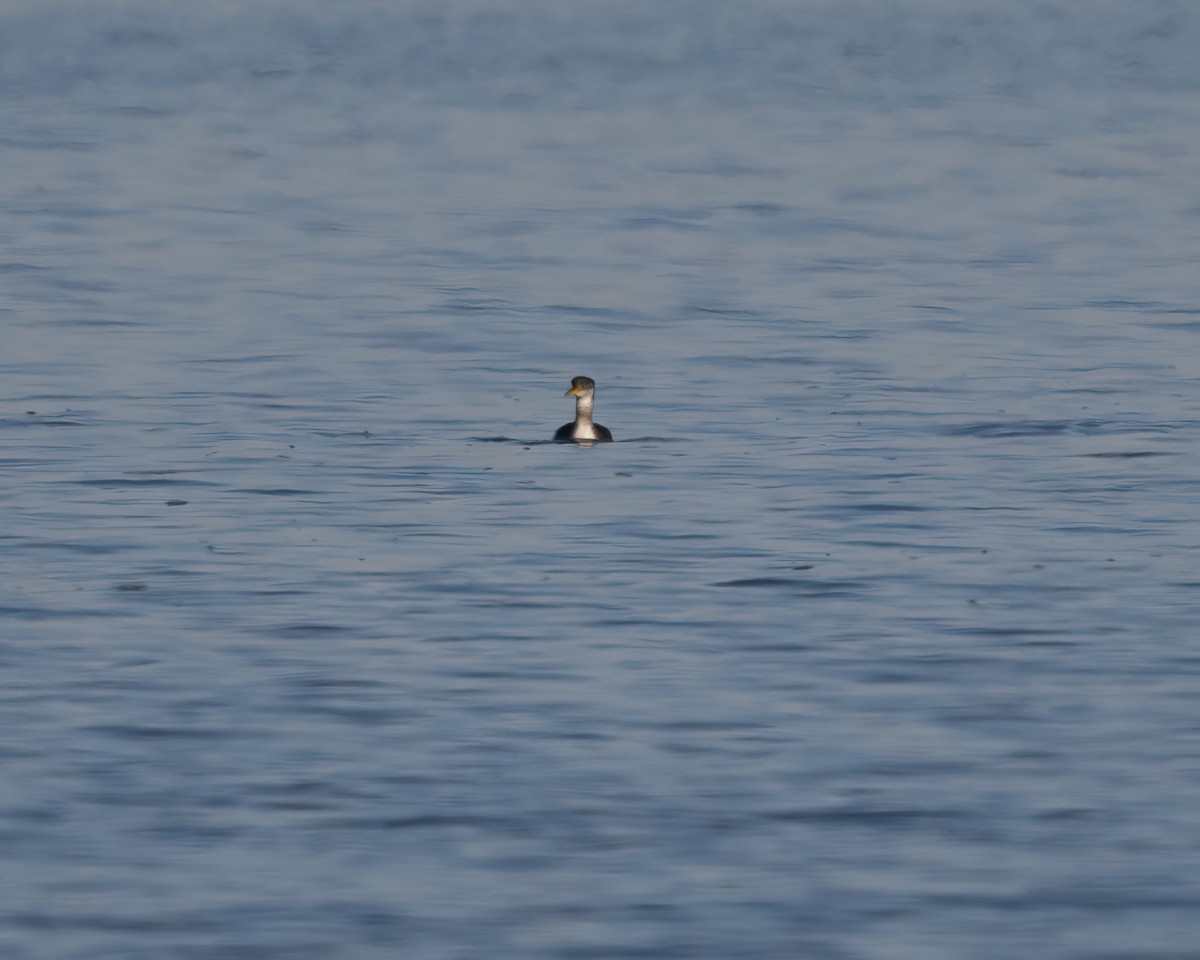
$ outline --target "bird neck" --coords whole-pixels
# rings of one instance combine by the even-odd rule
[[[576,422],[591,422],[594,402],[594,396],[593,394],[576,397]]]

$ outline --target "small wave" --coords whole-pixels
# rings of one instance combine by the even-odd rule
[[[1148,431],[1165,432],[1172,428],[1165,424],[1149,424],[1124,421],[1090,419],[1086,420],[1032,420],[988,421],[951,427],[945,431],[949,436],[968,436],[995,439],[1035,436],[1087,435]]]

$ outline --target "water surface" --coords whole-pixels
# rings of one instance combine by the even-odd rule
[[[968,13],[928,0],[901,17],[885,4],[662,5],[306,4],[188,8],[142,0],[111,13],[62,2],[8,8],[0,174],[0,438],[3,890],[0,939],[6,958],[713,958],[1179,960],[1200,933],[1200,753],[1198,361],[1196,18],[1189,5],[988,3]],[[571,412],[562,392],[577,373],[599,381],[597,415],[618,441],[589,448],[545,442]]]

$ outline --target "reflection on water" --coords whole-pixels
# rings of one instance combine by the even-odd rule
[[[4,672],[5,957],[511,957],[1174,958],[1195,939],[1197,614],[1197,303],[1194,276],[1195,23],[1164,8],[986,5],[969,17],[917,3],[900,24],[884,5],[751,5],[743,12],[532,8],[492,12],[461,4],[261,8],[233,19],[137,2],[111,19],[20,3],[9,14],[7,75],[25,94],[4,99],[2,308],[0,661]],[[615,443],[554,444],[564,381],[582,367],[596,376]]]

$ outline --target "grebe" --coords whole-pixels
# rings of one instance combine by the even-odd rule
[[[612,432],[607,428],[594,422],[592,418],[595,389],[595,381],[586,376],[577,376],[572,381],[572,388],[563,395],[576,397],[576,415],[574,421],[563,425],[554,433],[554,441],[559,442],[590,441],[609,442],[613,440]]]

